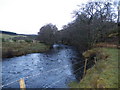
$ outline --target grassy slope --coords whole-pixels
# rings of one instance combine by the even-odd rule
[[[18,42],[3,42],[2,45],[2,56],[5,57],[10,57],[24,55],[30,53],[43,52],[49,50],[49,46],[46,45],[41,43],[32,43],[28,42],[30,43],[26,42],[20,42],[22,43]]]
[[[109,54],[109,56],[106,60],[102,60],[98,61],[96,65],[90,69],[86,71],[88,72],[87,73],[86,75],[81,81],[79,84],[75,82],[71,83],[70,86],[74,88],[118,88],[118,49],[114,49],[113,47],[113,49],[109,48],[103,48],[103,51]]]
[[[9,41],[1,42],[1,39],[0,42],[2,43],[2,47],[1,46],[0,44],[0,50],[2,48],[2,57],[4,58],[9,57],[11,57],[23,55],[31,53],[42,52],[49,50],[50,47],[47,45],[37,42],[34,43],[30,42],[24,42],[26,41],[22,42],[11,42]],[[22,35],[16,35],[2,34],[0,32],[0,39],[5,38],[3,39],[7,39],[17,37],[26,37]]]
[[[0,33],[0,39],[4,38],[5,39],[16,37],[23,37],[23,35],[14,35],[4,34]]]

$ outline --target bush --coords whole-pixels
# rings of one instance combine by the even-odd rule
[[[32,40],[25,40],[25,42],[29,42],[28,43],[32,42]]]
[[[5,42],[5,40],[6,39],[2,38],[2,42]]]
[[[103,50],[99,48],[95,48],[90,50],[85,51],[82,55],[86,58],[90,59],[96,57],[97,60],[106,60],[104,59],[108,58],[109,55],[106,53],[102,51]]]

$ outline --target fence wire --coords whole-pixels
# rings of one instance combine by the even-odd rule
[[[45,88],[45,89],[42,90],[44,90],[47,88],[49,88],[54,85],[65,79],[67,77],[62,77],[64,78],[61,78],[55,82],[51,84],[46,87]],[[84,66],[81,67],[73,72],[74,73],[75,73],[84,68]],[[86,64],[88,65],[92,64],[90,63]],[[70,76],[70,75],[69,74],[69,76]]]
[[[62,67],[56,69],[52,69],[42,73],[38,73],[30,76],[22,77],[23,79],[27,79],[31,77],[34,77],[39,75],[46,74],[50,72],[55,71],[61,69],[63,69],[76,64],[84,62],[84,61],[85,60],[81,61],[75,63],[71,65],[66,65]],[[19,81],[21,78],[20,79],[13,81],[4,85],[1,86],[3,87],[8,86],[14,83]]]

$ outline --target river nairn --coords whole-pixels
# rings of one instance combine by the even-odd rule
[[[19,82],[15,82],[17,80],[24,77],[29,77],[24,79],[25,80],[26,88],[69,88],[68,84],[73,81],[77,81],[76,76],[76,74],[74,74],[75,69],[74,66],[76,62],[81,61],[82,61],[82,58],[80,56],[78,51],[74,48],[70,46],[62,45],[55,44],[51,50],[47,52],[41,53],[34,53],[21,56],[18,57],[8,58],[3,59],[2,64],[2,84],[8,86],[4,86],[3,88],[19,88]],[[13,82],[15,83],[13,83],[9,85],[6,84]]]

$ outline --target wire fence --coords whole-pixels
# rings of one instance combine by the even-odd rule
[[[61,78],[55,82],[54,82],[46,87],[44,87],[46,88],[42,90],[45,90],[47,88],[49,88],[54,85],[58,83],[67,77],[63,77],[61,80]],[[79,68],[72,73],[75,73],[84,68],[84,66],[83,66]],[[87,64],[90,65],[92,63]]]
[[[24,79],[30,79],[28,78],[34,77],[40,75],[46,74],[50,72],[56,71],[62,69],[64,69],[70,66],[72,66],[70,65],[66,65],[64,66],[56,69],[52,69],[45,72],[41,73],[34,74],[29,76],[23,77],[22,78],[22,79],[26,80]],[[3,89],[3,87],[8,86],[14,83],[19,82],[21,78],[19,79],[16,80],[1,86]],[[62,78],[61,80],[61,78],[55,82],[54,82],[51,84],[45,87],[46,88],[48,88],[52,86],[53,85],[54,85],[64,79],[66,77]],[[85,60],[81,61],[79,61],[71,65],[73,66],[74,65],[85,62]],[[84,64],[83,66],[74,71],[73,73],[75,73],[84,68]],[[91,63],[88,64],[87,62],[87,66],[91,64]]]

